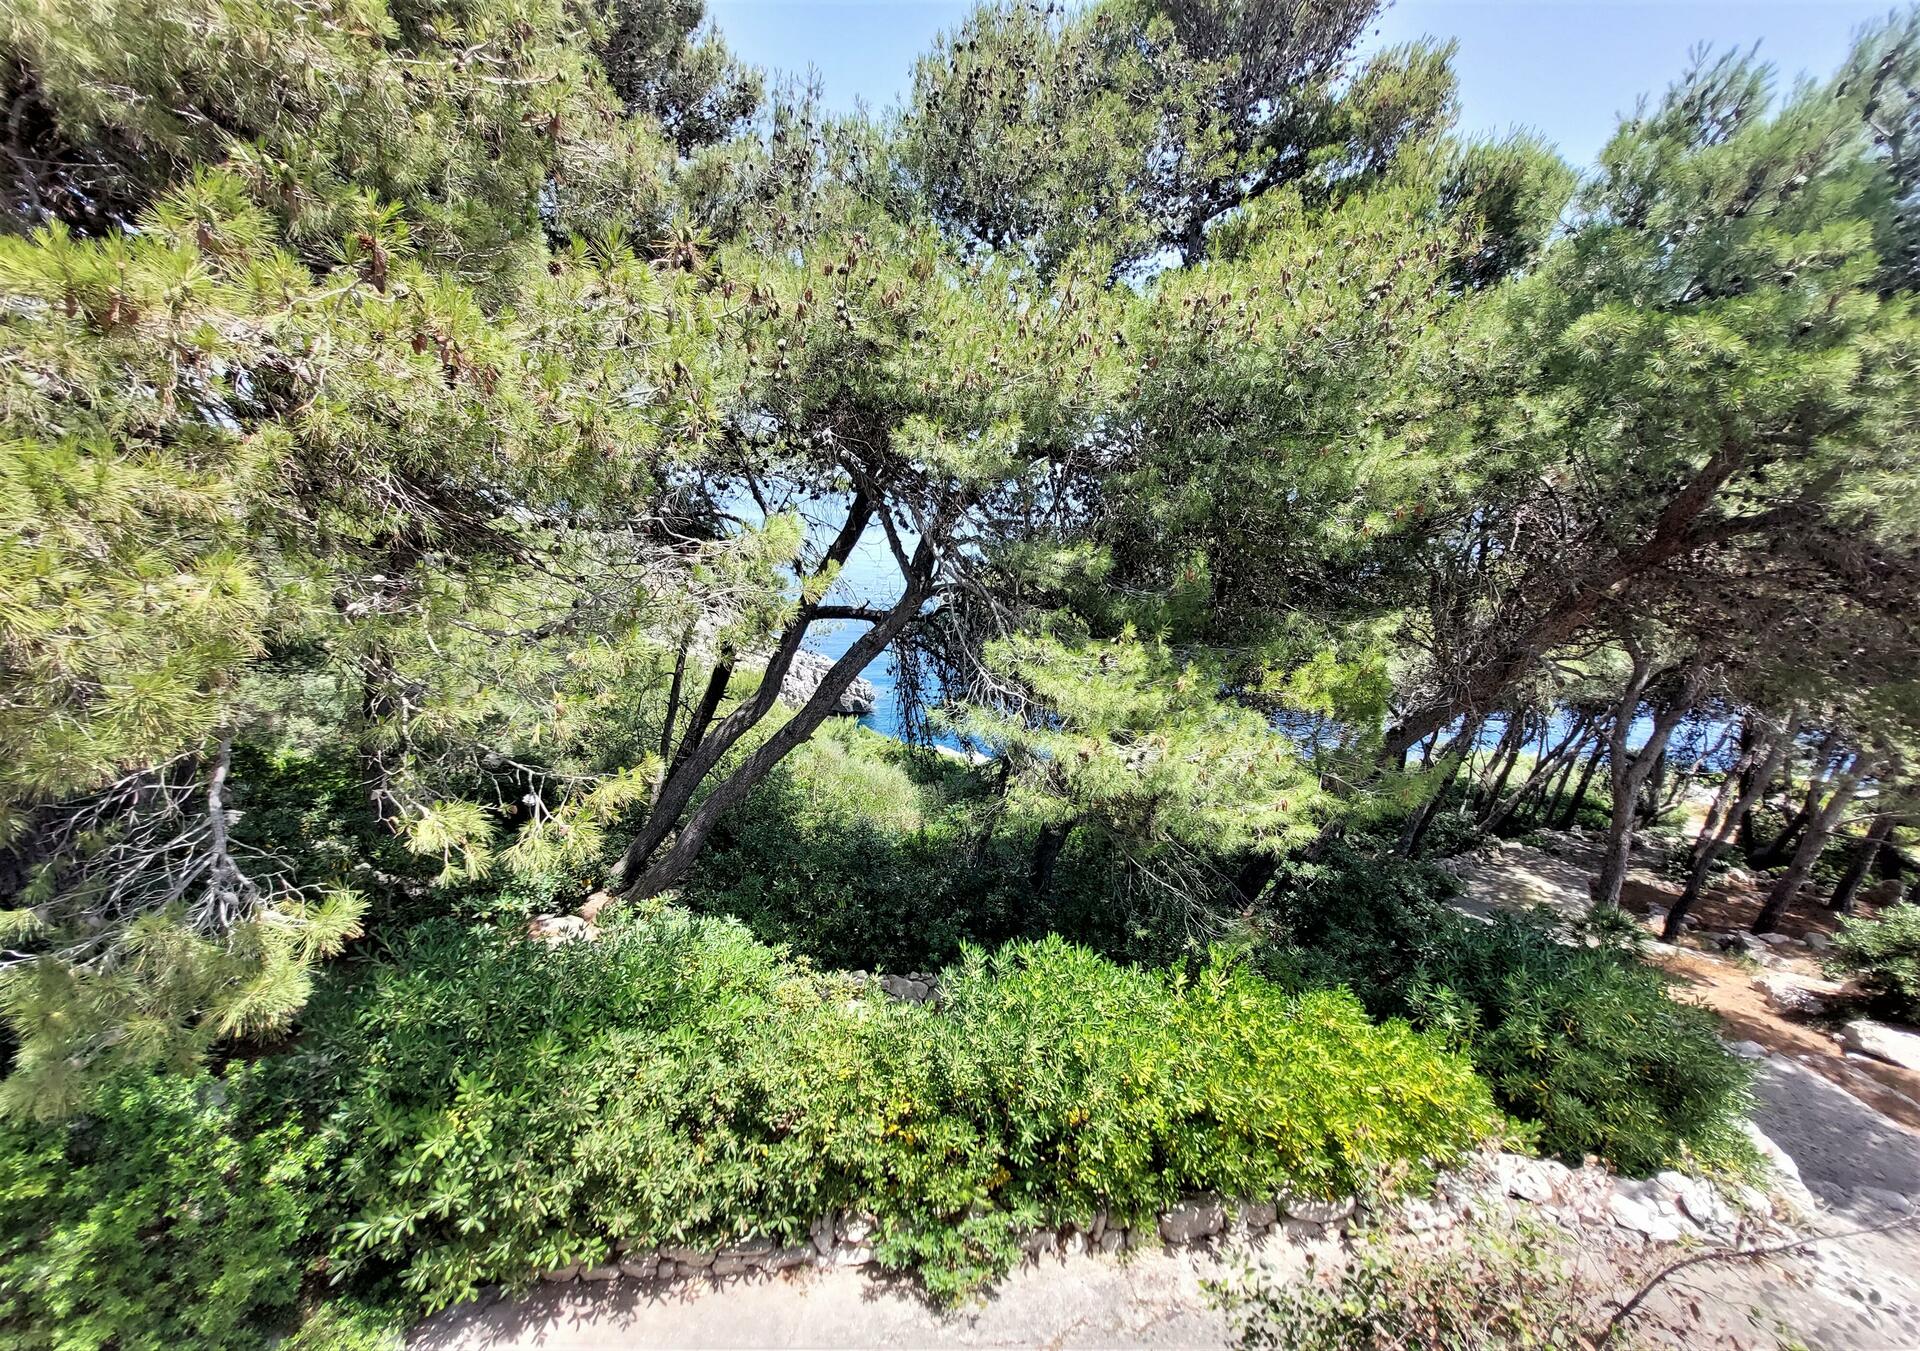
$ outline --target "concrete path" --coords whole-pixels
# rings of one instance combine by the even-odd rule
[[[722,1283],[694,1281],[663,1288],[632,1282],[543,1286],[525,1300],[454,1308],[415,1329],[407,1344],[415,1351],[636,1351],[646,1348],[856,1348],[879,1347],[1218,1348],[1228,1343],[1228,1326],[1203,1289],[1202,1281],[1230,1274],[1236,1259],[1207,1252],[1151,1250],[1116,1259],[1079,1256],[1026,1265],[1001,1282],[990,1299],[949,1314],[933,1308],[907,1284],[869,1276],[863,1269],[808,1271]],[[1301,1249],[1279,1242],[1260,1255],[1265,1261],[1301,1263]]]

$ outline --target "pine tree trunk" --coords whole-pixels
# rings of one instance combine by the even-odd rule
[[[1045,900],[1049,894],[1056,865],[1068,839],[1078,823],[1077,818],[1043,826],[1038,833],[1030,864],[1030,881],[1035,900]]]
[[[1594,896],[1594,907],[1618,908],[1630,858],[1639,790],[1663,753],[1672,733],[1694,703],[1705,684],[1707,670],[1698,657],[1689,659],[1678,694],[1656,717],[1650,738],[1635,756],[1628,757],[1626,747],[1627,734],[1650,675],[1648,660],[1636,651],[1634,655],[1634,674],[1616,712],[1610,739],[1610,762],[1613,797],[1609,836]]]
[[[1875,818],[1834,889],[1828,903],[1829,909],[1842,913],[1851,913],[1857,893],[1876,862],[1880,853],[1896,826],[1898,818],[1891,813],[1883,813]]]
[[[1446,756],[1450,758],[1440,783],[1406,825],[1395,850],[1401,857],[1410,858],[1414,856],[1422,839],[1438,813],[1446,794],[1456,780],[1477,736],[1484,722],[1483,718],[1475,717],[1468,720],[1449,745]]]
[[[1739,789],[1739,796],[1719,822],[1712,836],[1702,835],[1690,864],[1687,881],[1679,898],[1671,905],[1663,932],[1664,941],[1674,942],[1683,931],[1683,922],[1701,894],[1712,866],[1731,836],[1737,823],[1764,794],[1790,752],[1797,728],[1797,720],[1791,713],[1784,725],[1762,744],[1757,742],[1755,748],[1765,757],[1749,773]]]
[[[1570,829],[1577,821],[1580,808],[1585,802],[1587,793],[1601,763],[1608,752],[1610,744],[1610,735],[1598,736],[1572,796],[1567,802],[1562,814],[1555,824],[1562,830]]]
[[[1801,837],[1787,871],[1774,885],[1752,927],[1755,933],[1772,933],[1787,908],[1805,884],[1841,817],[1851,802],[1858,779],[1859,755],[1849,756],[1831,782],[1831,789]]]
[[[674,886],[685,876],[719,819],[742,801],[788,753],[804,742],[833,711],[851,682],[919,615],[933,591],[935,560],[931,539],[923,535],[907,570],[907,587],[903,596],[836,661],[802,707],[713,789],[679,829],[666,853],[638,874],[623,872],[631,881],[621,889],[624,899],[644,899]],[[709,742],[725,742],[710,753],[704,745],[686,765],[689,776],[698,770],[672,809],[676,817],[728,747],[764,716],[799,640],[796,634],[777,669],[772,663],[754,702],[720,720]],[[651,829],[636,840],[627,857],[632,860]],[[665,793],[656,817],[668,808],[669,799]]]
[[[1517,710],[1507,715],[1507,722],[1488,768],[1494,775],[1490,789],[1485,778],[1470,784],[1470,795],[1476,803],[1490,802],[1497,799],[1503,788],[1513,762],[1517,758],[1519,745],[1524,733],[1525,715]]]
[[[1502,803],[1498,804],[1483,824],[1487,831],[1496,831],[1509,820],[1521,805],[1532,797],[1534,793],[1552,778],[1560,763],[1584,736],[1587,724],[1586,716],[1582,715],[1572,723],[1567,735],[1548,751],[1543,738],[1543,752],[1526,781]]]

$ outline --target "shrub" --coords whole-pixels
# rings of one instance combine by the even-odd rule
[[[1842,921],[1828,964],[1833,973],[1853,976],[1882,1012],[1903,1019],[1920,1019],[1920,905],[1904,903],[1891,906],[1876,917],[1848,917]]]
[[[288,1319],[299,1294],[313,1196],[307,1189],[319,1156],[314,1140],[257,1105],[251,1073],[236,1069],[225,1075],[138,1075],[105,1084],[92,1114],[57,1125],[0,1122],[0,1331],[10,1347],[67,1351],[250,1347],[264,1344],[268,1327]]]
[[[1086,1221],[1098,1207],[1142,1221],[1189,1189],[1264,1196],[1291,1187],[1331,1193],[1406,1174],[1453,1154],[1499,1125],[1485,1089],[1465,1063],[1401,1024],[1373,1027],[1350,996],[1322,991],[1297,999],[1222,958],[1191,980],[1119,967],[1055,939],[969,956],[943,976],[944,1008],[898,1003],[806,970],[730,923],[663,912],[559,948],[475,938],[448,924],[419,930],[397,963],[322,1001],[302,1053],[308,1091],[331,1108],[328,1140],[347,1209],[335,1255],[345,1269],[392,1276],[430,1308],[468,1297],[482,1282],[520,1283],[565,1262],[604,1260],[614,1244],[710,1243],[755,1233],[802,1242],[809,1222],[830,1209],[868,1210],[878,1218],[877,1256],[885,1266],[917,1270],[937,1294],[956,1294],[1000,1272],[1015,1258],[1017,1233],[1045,1219]]]
[[[1313,875],[1293,877],[1276,916],[1286,943],[1267,962],[1295,984],[1345,984],[1378,1016],[1402,1016],[1444,1033],[1469,1054],[1507,1112],[1537,1125],[1542,1150],[1571,1161],[1595,1152],[1629,1173],[1644,1174],[1684,1161],[1732,1164],[1746,1157],[1739,1123],[1748,1105],[1748,1069],[1722,1047],[1710,1012],[1671,999],[1664,976],[1619,949],[1569,946],[1535,917],[1502,915],[1485,924],[1455,912],[1440,901],[1451,881],[1432,869],[1337,850]]]

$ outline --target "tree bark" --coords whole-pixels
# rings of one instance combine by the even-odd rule
[[[656,792],[653,807],[622,858],[613,881],[630,887],[690,806],[695,793],[732,746],[771,711],[784,679],[812,621],[812,604],[803,600],[795,617],[783,631],[753,698],[713,723],[734,668],[734,654],[727,650],[716,664],[688,732]],[[874,508],[865,493],[855,494],[847,518],[828,549],[816,577],[843,564],[871,520]],[[832,691],[835,701],[858,672],[857,666]],[[923,604],[931,582],[931,561],[926,578],[916,579],[927,587],[919,593]],[[837,662],[820,688],[825,690],[842,668]],[[890,624],[898,615],[898,606],[876,628]],[[889,633],[889,638],[913,616],[907,615]],[[908,578],[908,591],[915,591],[916,578]]]
[[[1693,705],[1706,681],[1707,669],[1696,655],[1685,665],[1680,692],[1656,715],[1649,741],[1632,757],[1627,756],[1627,736],[1642,694],[1651,676],[1649,659],[1637,651],[1633,654],[1633,674],[1616,712],[1610,735],[1610,780],[1613,796],[1609,837],[1594,897],[1595,907],[1617,907],[1629,864],[1639,790],[1663,753],[1674,729]]]
[[[1802,835],[1786,872],[1774,885],[1752,927],[1755,933],[1773,932],[1787,907],[1801,890],[1850,802],[1858,782],[1860,755],[1856,753],[1847,758],[1831,782],[1830,792]]]
[[[1739,821],[1763,795],[1793,746],[1797,728],[1797,716],[1791,713],[1777,732],[1766,734],[1760,763],[1752,769],[1740,787],[1738,797],[1718,824],[1712,837],[1703,834],[1704,848],[1698,841],[1683,892],[1670,908],[1663,932],[1663,941],[1674,942],[1682,932],[1685,918],[1699,898],[1712,865],[1724,848]]]
[[[1078,823],[1078,818],[1042,826],[1037,836],[1030,866],[1030,880],[1035,900],[1045,900],[1050,893],[1055,868],[1066,843]]]
[[[1577,715],[1564,738],[1550,750],[1544,752],[1525,782],[1503,802],[1496,805],[1482,825],[1487,831],[1496,831],[1540,788],[1553,777],[1561,762],[1578,743],[1583,742],[1589,721],[1587,715]]]
[[[1890,812],[1883,812],[1874,819],[1828,901],[1829,909],[1842,913],[1851,913],[1856,895],[1898,822],[1898,817]]]
[[[1489,802],[1497,800],[1518,753],[1518,747],[1524,736],[1525,715],[1517,710],[1508,715],[1506,726],[1488,768],[1492,775],[1492,788],[1488,789],[1486,779],[1470,784],[1470,793],[1478,800]]]
[[[830,714],[853,679],[917,618],[932,593],[936,560],[931,539],[923,534],[907,569],[907,589],[900,599],[834,663],[806,703],[712,791],[678,831],[666,853],[627,883],[620,894],[626,899],[643,899],[662,892],[682,880],[721,816],[739,804],[779,761],[806,740]],[[779,677],[770,663],[768,676],[754,702],[723,719],[710,740],[717,740],[733,718],[756,707],[759,713],[740,722],[726,746],[760,719],[778,687]],[[705,764],[698,777],[703,780],[726,747],[709,755],[704,746],[688,764],[688,771]],[[778,670],[783,673],[799,643],[796,634]]]
[[[1590,755],[1581,773],[1578,783],[1555,824],[1562,830],[1570,829],[1577,821],[1579,809],[1585,802],[1587,792],[1598,769],[1608,751],[1611,741],[1610,734],[1597,737]]]
[[[1442,779],[1427,800],[1408,822],[1396,846],[1396,851],[1401,857],[1410,858],[1414,856],[1422,839],[1440,810],[1442,802],[1458,775],[1484,722],[1482,718],[1469,718],[1450,743],[1443,757],[1446,761]]]
[[[1772,842],[1759,850],[1750,851],[1749,860],[1756,869],[1770,869],[1785,860],[1814,816],[1823,791],[1834,771],[1833,758],[1839,743],[1839,732],[1830,730],[1823,739],[1810,767],[1808,785],[1799,805]],[[1791,759],[1786,764],[1786,773],[1791,779]]]

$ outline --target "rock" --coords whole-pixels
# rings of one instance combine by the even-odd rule
[[[705,1270],[713,1264],[715,1257],[714,1252],[680,1247],[664,1248],[661,1254],[663,1259],[672,1260],[682,1268],[697,1270]]]
[[[1128,1230],[1108,1227],[1097,1240],[1098,1250],[1105,1254],[1117,1254],[1125,1249],[1128,1239]]]
[[[1869,1020],[1857,1019],[1845,1024],[1841,1031],[1842,1044],[1850,1050],[1910,1070],[1920,1071],[1920,1033],[1905,1031]]]
[[[1798,1167],[1794,1160],[1757,1126],[1751,1120],[1743,1120],[1740,1126],[1756,1149],[1778,1173],[1789,1179],[1797,1186],[1803,1185]]]
[[[1608,1214],[1613,1223],[1624,1229],[1643,1235],[1652,1242],[1676,1242],[1682,1233],[1676,1217],[1668,1213],[1658,1200],[1631,1194],[1624,1190],[1617,1190],[1608,1203]]]
[[[861,1213],[848,1213],[841,1218],[836,1235],[839,1243],[857,1245],[867,1243],[875,1231],[877,1221],[872,1215]]]
[[[1058,1234],[1053,1229],[1039,1229],[1028,1235],[1023,1245],[1028,1254],[1036,1257],[1056,1252],[1058,1248]]]
[[[1504,1154],[1497,1156],[1496,1169],[1500,1184],[1506,1194],[1535,1203],[1547,1203],[1556,1200],[1570,1176],[1570,1170],[1556,1161],[1530,1158],[1516,1155]]]
[[[653,1279],[658,1272],[660,1261],[658,1254],[650,1253],[641,1256],[628,1256],[619,1263],[621,1273],[629,1278],[643,1280]]]
[[[1824,952],[1832,949],[1834,940],[1828,935],[1818,931],[1809,931],[1803,938],[1804,943],[1812,950],[1818,952]]]
[[[1657,1175],[1656,1182],[1663,1192],[1671,1197],[1685,1217],[1701,1228],[1710,1232],[1723,1230],[1731,1226],[1734,1218],[1731,1208],[1713,1185],[1702,1178],[1690,1177],[1671,1170]]]
[[[709,1269],[710,1274],[716,1278],[736,1276],[743,1274],[749,1269],[749,1263],[743,1258],[722,1253],[715,1257]]]
[[[1278,1221],[1279,1211],[1277,1204],[1268,1202],[1250,1202],[1240,1204],[1237,1208],[1240,1219],[1251,1229],[1264,1229],[1270,1227]]]
[[[1743,1059],[1754,1060],[1766,1059],[1771,1054],[1765,1046],[1753,1040],[1743,1040],[1727,1044],[1727,1049],[1736,1056]]]
[[[1789,945],[1796,941],[1791,936],[1777,932],[1770,932],[1753,935],[1757,940],[1770,946],[1777,948]]]
[[[1403,1203],[1400,1213],[1401,1223],[1409,1232],[1417,1234],[1449,1228],[1458,1221],[1453,1211],[1425,1200],[1415,1199]]]
[[[766,1269],[773,1271],[785,1270],[804,1265],[815,1255],[813,1247],[809,1244],[782,1247],[769,1254],[765,1263]]]
[[[1065,1233],[1061,1239],[1060,1250],[1064,1256],[1077,1256],[1082,1254],[1087,1250],[1088,1244],[1087,1236],[1081,1231],[1075,1229]]]
[[[834,1264],[841,1266],[861,1266],[871,1263],[874,1257],[872,1246],[866,1243],[843,1244],[836,1247],[833,1256]]]
[[[810,1240],[815,1252],[822,1256],[826,1256],[832,1252],[834,1244],[834,1222],[832,1216],[823,1216],[814,1221],[809,1227]]]
[[[622,1272],[618,1264],[609,1263],[583,1269],[580,1274],[582,1280],[592,1282],[609,1282],[618,1279]]]
[[[1751,985],[1754,990],[1764,995],[1769,1006],[1777,1012],[1787,1016],[1814,1017],[1823,1016],[1828,1007],[1821,993],[1809,987],[1802,979],[1783,973],[1774,973],[1753,978]]]
[[[586,920],[574,915],[540,915],[530,921],[526,930],[528,938],[551,945],[565,942],[592,939],[597,933],[595,927]]]
[[[780,698],[796,708],[804,704],[821,684],[835,663],[834,658],[803,649],[796,653],[781,683]],[[833,709],[834,713],[847,716],[863,716],[873,712],[879,699],[879,690],[870,681],[856,677],[838,699]]]
[[[1657,927],[1663,925],[1670,913],[1667,909],[1659,907],[1649,907],[1645,917],[1645,922],[1650,927]]]
[[[1356,1199],[1350,1196],[1333,1200],[1325,1200],[1289,1196],[1283,1203],[1283,1209],[1288,1218],[1326,1227],[1344,1223],[1353,1213],[1356,1207]]]
[[[580,1272],[581,1264],[573,1263],[560,1268],[544,1273],[542,1279],[549,1282],[558,1283],[572,1282]]]
[[[771,1238],[756,1237],[722,1248],[716,1256],[716,1264],[723,1260],[736,1259],[750,1266],[762,1264],[777,1246]]]
[[[1160,1216],[1158,1228],[1163,1240],[1171,1244],[1190,1243],[1220,1233],[1226,1226],[1225,1210],[1218,1197],[1191,1197]]]

